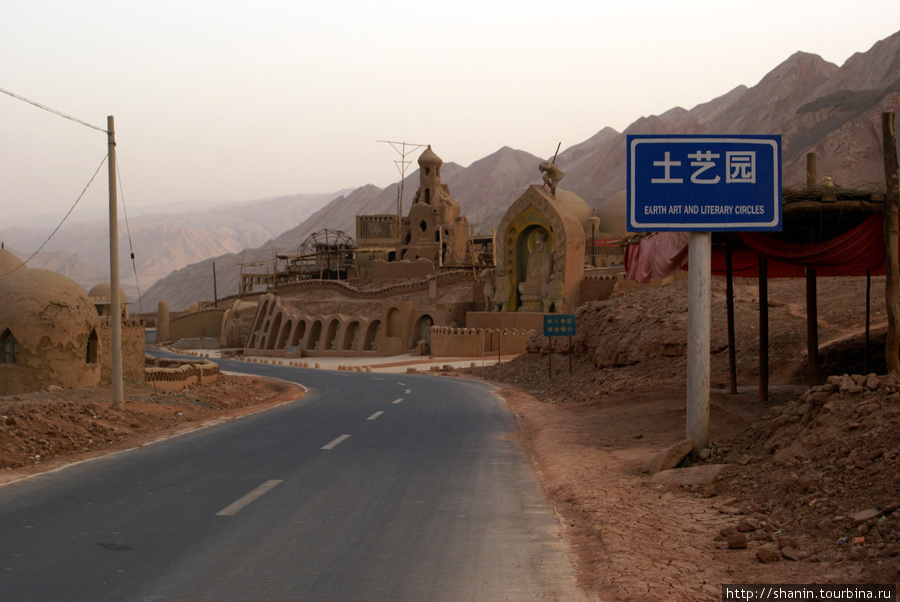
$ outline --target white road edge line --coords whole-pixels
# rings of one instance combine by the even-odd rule
[[[352,435],[345,434],[336,438],[332,441],[320,449],[324,450],[330,450],[332,449],[350,437]]]
[[[215,514],[218,516],[232,516],[245,507],[266,493],[279,484],[283,482],[282,480],[269,480],[252,491]]]
[[[398,398],[391,403],[394,404],[398,404],[402,402],[404,398]]]
[[[384,414],[384,411],[377,411],[369,417],[366,419],[370,421],[377,419],[380,415]]]

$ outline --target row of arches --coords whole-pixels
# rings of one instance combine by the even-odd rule
[[[321,352],[325,351],[350,352],[377,351],[381,326],[381,320],[365,320],[323,316],[315,317],[302,316],[295,318],[286,317],[283,312],[277,312],[269,319],[265,320],[261,328],[255,335],[248,348],[272,351],[280,351],[292,355],[301,355],[305,352]]]
[[[332,352],[348,355],[364,353],[376,353],[383,351],[381,343],[383,338],[400,339],[407,349],[413,349],[423,341],[430,341],[431,327],[435,324],[430,314],[418,315],[411,328],[404,328],[404,314],[396,307],[389,309],[383,318],[350,317],[342,315],[320,316],[299,315],[281,306],[275,297],[266,297],[261,304],[246,348],[275,352],[290,356],[313,355],[317,353]]]

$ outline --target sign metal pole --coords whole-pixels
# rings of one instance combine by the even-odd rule
[[[693,440],[695,451],[709,446],[711,249],[712,232],[747,231],[782,231],[781,136],[629,135],[627,139],[627,166],[628,230],[640,232],[689,232],[688,261],[687,437]]]
[[[688,329],[687,352],[687,438],[694,440],[694,450],[697,451],[709,445],[709,437],[710,329],[711,251],[711,232],[691,232],[689,239],[688,282]]]

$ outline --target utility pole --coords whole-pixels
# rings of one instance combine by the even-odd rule
[[[245,287],[243,279],[243,271],[244,263],[243,263],[245,251],[242,249],[242,256],[241,261],[239,264],[239,288],[238,299],[241,299],[244,292],[244,287]]]
[[[273,295],[277,293],[277,274],[278,270],[277,261],[277,257],[273,242],[271,243],[272,255],[273,270],[272,283],[272,287],[271,291]]]
[[[112,407],[121,409],[124,405],[124,393],[122,347],[122,316],[120,295],[117,214],[117,181],[116,148],[114,120],[114,116],[108,116],[107,121],[108,147],[109,212],[110,279],[110,314],[111,338],[110,342],[111,354],[111,373]]]

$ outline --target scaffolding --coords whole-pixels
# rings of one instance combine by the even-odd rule
[[[353,239],[342,231],[333,229],[325,229],[310,234],[300,246],[295,255],[277,255],[280,264],[277,278],[278,282],[288,282],[302,280],[317,279],[330,280],[347,280],[348,272],[356,266],[355,247]]]

